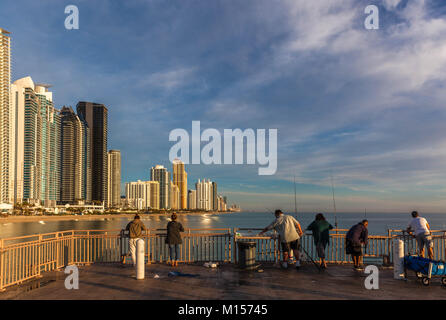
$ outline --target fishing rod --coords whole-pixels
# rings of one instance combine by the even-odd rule
[[[297,203],[296,188],[296,184],[295,175],[294,178],[294,195],[295,211],[295,217],[297,220]]]
[[[332,189],[333,203],[335,218],[335,228],[338,229],[337,214],[336,207],[335,196],[334,189],[333,176],[331,173],[331,183]]]
[[[305,254],[307,258],[309,258],[311,261],[320,273],[321,269],[320,267],[308,253],[305,249],[303,245],[301,243],[300,248]],[[294,193],[295,211],[295,217],[297,220],[297,199],[296,184],[296,180],[294,175]],[[303,234],[305,234],[306,230],[302,230]]]

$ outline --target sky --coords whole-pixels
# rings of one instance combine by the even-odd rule
[[[265,211],[277,208],[294,211],[294,176],[296,181],[298,211],[333,211],[333,190],[338,212],[408,212],[414,210],[431,213],[446,212],[446,6],[443,1],[371,0],[208,0],[130,0],[69,0],[2,0],[0,6],[0,27],[11,32],[12,50],[12,80],[30,75],[36,83],[51,83],[55,106],[74,105],[79,101],[103,102],[109,109],[108,149],[120,149],[122,156],[122,182],[150,179],[150,167],[160,163],[170,169],[169,150],[175,143],[168,140],[172,129],[181,128],[191,132],[192,121],[201,121],[201,129],[278,129],[278,162],[276,175],[258,176],[258,165],[186,165],[190,189],[198,178],[208,178],[217,182],[220,193],[246,210]],[[64,26],[66,6],[72,4],[79,8],[79,30],[67,30]],[[371,4],[379,8],[379,30],[366,30],[364,9]]]

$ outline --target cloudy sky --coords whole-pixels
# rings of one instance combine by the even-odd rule
[[[78,1],[45,0],[39,1],[1,0],[0,25],[12,33],[13,80],[30,75],[35,81],[53,84],[55,106],[75,105],[79,99],[107,104],[109,111],[109,147],[122,151],[122,182],[148,178],[150,167],[159,163],[171,168],[168,157],[170,147],[169,132],[176,128],[183,128],[190,132],[192,120],[200,120],[202,129],[278,128],[278,170],[274,176],[258,176],[258,165],[191,165],[187,167],[190,189],[197,179],[206,177],[218,182],[221,193],[247,210],[294,209],[293,176],[296,176],[298,211],[332,211],[331,175],[334,181],[337,211],[404,212],[416,209],[426,212],[446,212],[446,7],[441,0],[385,0],[381,1],[343,0],[212,0],[206,1],[174,0],[90,0]],[[80,13],[80,30],[66,30],[64,8],[70,4],[78,5]],[[373,3],[379,7],[380,30],[365,30],[365,7]]]

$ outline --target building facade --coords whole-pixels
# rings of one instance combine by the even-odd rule
[[[60,112],[61,120],[61,176],[60,201],[63,203],[91,202],[91,189],[87,187],[87,176],[91,176],[91,169],[89,147],[88,132],[89,128],[75,113],[71,107],[63,107]]]
[[[196,190],[189,190],[188,193],[188,209],[191,210],[196,210],[197,208],[197,201],[196,203],[197,198],[196,194]]]
[[[155,209],[159,209],[159,198],[160,200],[159,183],[156,181],[139,181],[126,183],[126,197],[128,205],[139,210]]]
[[[14,155],[12,196],[14,202],[26,202],[34,204],[54,207],[60,198],[60,169],[61,143],[60,112],[54,108],[52,100],[52,92],[48,91],[49,85],[34,84],[31,77],[25,77],[14,82],[11,86],[11,99],[14,110],[11,140],[13,146],[10,153]]]
[[[180,191],[178,186],[171,182],[169,184],[169,208],[173,210],[179,210],[180,208]]]
[[[90,130],[88,135],[90,148],[91,170],[91,180],[90,184],[91,188],[91,197],[93,201],[105,202],[107,197],[107,176],[108,172],[107,167],[108,161],[107,154],[108,114],[108,110],[105,105],[96,103],[80,101],[76,106],[77,112],[81,120],[86,122]]]
[[[60,148],[61,144],[60,139],[60,115],[59,110],[55,109],[53,103],[53,97],[52,92],[49,91],[50,86],[43,84],[36,84],[35,89],[40,105],[40,112],[42,120],[41,125],[41,183],[41,190],[40,194],[41,204],[47,207],[54,207],[59,200],[60,192]]]
[[[217,188],[217,184],[216,182],[212,182],[212,210],[217,211],[218,211],[218,199]]]
[[[11,167],[11,156],[12,158],[11,149],[12,146],[10,142],[11,136],[11,113],[10,90],[11,76],[10,43],[10,32],[0,28],[0,203],[12,203],[13,186],[11,177],[13,170]]]
[[[108,153],[108,162],[107,167],[108,171],[107,178],[108,176],[107,191],[107,200],[106,207],[120,207],[121,187],[121,154],[119,150],[110,150]]]
[[[197,209],[208,211],[214,210],[213,209],[213,199],[212,182],[209,180],[204,179],[203,181],[199,180],[196,184],[196,201]]]
[[[169,173],[165,167],[161,165],[155,165],[157,166],[151,168],[151,180],[153,181],[157,181],[159,184],[160,191],[159,192],[160,196],[159,205],[160,209],[168,209],[169,207],[169,194],[170,190],[169,185],[169,179],[170,181]]]
[[[188,194],[187,183],[187,174],[185,170],[185,166],[183,161],[176,159],[171,163],[173,164],[173,168],[172,181],[179,189],[179,208],[177,209],[187,209]]]

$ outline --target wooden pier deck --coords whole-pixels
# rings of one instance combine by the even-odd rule
[[[446,299],[446,288],[441,286],[439,279],[434,279],[429,287],[425,287],[412,276],[408,281],[394,280],[392,269],[380,269],[379,290],[366,290],[364,284],[366,274],[352,270],[352,266],[342,265],[331,265],[326,271],[319,273],[312,264],[304,264],[298,272],[293,268],[283,270],[271,264],[261,265],[263,272],[239,270],[235,264],[224,264],[215,269],[206,268],[199,264],[188,264],[173,268],[164,264],[152,264],[146,266],[146,279],[136,281],[134,268],[128,265],[124,266],[116,263],[96,263],[91,265],[79,267],[79,290],[67,290],[64,285],[66,275],[61,271],[53,271],[44,274],[43,278],[30,281],[11,288],[0,294],[0,299],[35,300],[105,300],[116,299],[133,300],[206,299],[229,300],[258,300],[269,299],[304,300],[308,299],[319,300],[341,299],[345,300],[362,299]],[[178,271],[189,274],[197,274],[197,277],[168,277],[169,271]],[[156,274],[160,278],[153,278]]]

